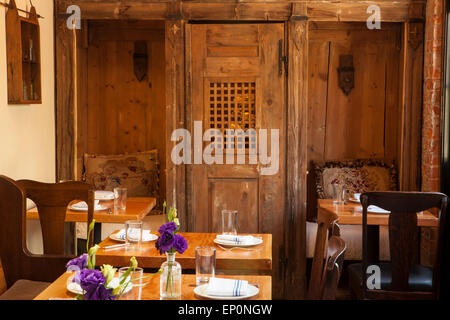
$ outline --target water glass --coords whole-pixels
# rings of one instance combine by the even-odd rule
[[[125,227],[126,225],[125,231],[126,231],[125,235],[126,249],[129,250],[139,250],[141,245],[142,239],[143,226],[143,222],[142,221],[134,220],[130,220],[125,222]]]
[[[114,210],[117,211],[124,211],[126,210],[127,196],[127,188],[117,187],[115,188],[114,189]]]
[[[195,251],[196,263],[196,286],[208,283],[210,278],[215,277],[216,253],[216,249],[213,247],[196,247]]]
[[[334,183],[332,184],[333,190],[333,199],[334,199],[333,203],[336,204],[342,204],[344,203],[344,199],[345,193],[344,184],[340,183]]]
[[[227,235],[225,234],[232,235],[237,235],[237,217],[238,211],[234,210],[222,210],[222,234]]]
[[[133,272],[132,270],[124,284],[128,282],[127,288],[131,285],[132,289],[127,292],[125,290],[123,295],[121,296],[121,300],[141,300],[142,294],[143,272],[143,268],[137,267]],[[123,267],[119,269],[119,282],[124,274],[125,274],[129,267]]]

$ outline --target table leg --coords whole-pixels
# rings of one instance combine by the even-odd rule
[[[98,244],[102,241],[101,237],[102,231],[102,224],[100,223],[96,223],[94,229],[94,244]]]
[[[75,253],[75,243],[76,239],[75,230],[75,223],[73,222],[65,222],[64,225],[64,253],[67,255],[74,255]]]
[[[378,263],[379,261],[379,226],[377,225],[368,225],[367,228],[367,241],[368,239],[367,248],[367,254],[368,262],[371,263]]]

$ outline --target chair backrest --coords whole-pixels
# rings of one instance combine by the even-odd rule
[[[75,200],[84,200],[88,205],[88,224],[92,221],[93,217],[94,203],[94,196],[93,187],[87,183],[76,181],[71,181],[60,183],[45,183],[28,180],[20,180],[16,183],[23,189],[26,198],[31,199],[37,206],[42,231],[44,252],[46,254],[64,254],[64,226],[66,215],[67,207],[69,203]]]
[[[400,298],[405,299],[412,298],[439,298],[439,284],[440,266],[442,258],[442,239],[444,231],[446,209],[448,198],[445,194],[428,192],[368,192],[361,195],[361,201],[363,208],[363,270],[367,270],[368,265],[378,261],[368,261],[368,250],[369,244],[367,228],[367,209],[369,205],[374,205],[386,210],[390,211],[389,218],[389,244],[391,260],[392,278],[391,284],[389,290],[369,290],[363,285],[364,294],[366,298]],[[440,219],[439,236],[437,249],[436,260],[433,270],[433,277],[432,292],[415,292],[410,290],[408,282],[411,267],[418,259],[418,236],[417,213],[428,210],[436,207],[439,211],[438,219]],[[366,283],[367,276],[366,272],[363,272],[363,284]]]
[[[79,182],[69,182],[54,184],[42,184],[37,182],[27,181],[16,182],[8,177],[0,176],[0,258],[3,264],[3,269],[8,287],[18,280],[23,279],[43,281],[53,281],[65,271],[65,264],[73,257],[64,255],[64,248],[62,244],[53,244],[52,241],[63,243],[64,222],[67,205],[73,200],[82,200],[87,202],[89,207],[88,214],[88,222],[92,221],[94,205],[94,193],[89,185]],[[36,203],[38,207],[44,243],[44,255],[36,255],[29,252],[26,243],[26,200],[27,196]],[[21,186],[26,187],[27,191]]]
[[[328,240],[327,253],[326,260],[327,262],[324,269],[324,273],[322,279],[322,283],[320,287],[322,294],[322,300],[335,300],[340,277],[342,272],[344,258],[346,247],[346,245],[342,238],[338,236],[333,236]]]
[[[346,247],[344,242],[340,237],[340,231],[337,222],[338,216],[333,213],[322,210],[319,213],[317,221],[317,231],[314,254],[311,271],[307,295],[307,299],[319,300],[324,299],[334,299],[342,268],[343,259]]]

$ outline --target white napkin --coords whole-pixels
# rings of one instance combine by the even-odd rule
[[[390,213],[390,211],[385,210],[379,207],[374,205],[369,205],[371,206],[368,206],[367,210],[369,211],[367,212],[378,213]]]
[[[228,244],[243,245],[251,244],[256,243],[258,239],[256,237],[249,235],[240,235],[242,236],[234,235],[226,235],[220,234],[216,236],[216,239],[220,240],[220,241]]]
[[[73,208],[76,209],[84,210],[88,210],[88,206],[86,202],[82,201],[80,202],[78,202],[70,206]],[[99,204],[99,200],[95,200],[95,205],[94,210],[102,210],[106,208]]]
[[[152,240],[153,236],[150,232],[150,230],[144,230],[146,229],[142,230],[142,241],[148,241]],[[125,229],[122,229],[114,235],[121,240],[125,240],[126,234],[126,233]],[[130,239],[133,240],[137,240],[139,236],[137,229],[136,231],[132,230],[130,233]]]
[[[108,191],[98,190],[96,191],[95,192],[95,199],[98,200],[113,200],[114,198],[114,193],[112,191]]]
[[[244,280],[239,280],[219,278],[210,278],[209,281],[206,292],[207,295],[212,296],[243,296],[247,295],[248,287],[248,281]]]

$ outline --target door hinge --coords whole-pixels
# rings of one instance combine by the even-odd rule
[[[285,69],[285,73],[287,76],[288,72],[288,62],[287,55],[286,57],[283,53],[283,40],[279,40],[279,76],[282,76],[283,74],[283,68]]]

